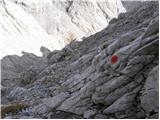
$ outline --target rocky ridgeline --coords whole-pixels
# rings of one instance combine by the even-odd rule
[[[60,51],[55,51],[51,52],[42,46],[41,50],[45,57],[38,57],[30,53],[26,53],[22,56],[6,56],[1,60],[2,70],[2,84],[1,88],[2,94],[2,117],[5,118],[100,118],[158,118],[159,111],[158,100],[158,87],[159,55],[158,51],[159,47],[159,23],[158,2],[149,2],[142,7],[142,6],[133,11],[126,13],[120,14],[117,19],[112,19],[108,27],[105,29],[87,38],[83,38],[83,42],[73,41],[70,44]]]

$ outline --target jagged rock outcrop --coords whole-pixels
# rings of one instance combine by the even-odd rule
[[[42,53],[42,57],[47,58],[48,54],[49,56],[50,50],[43,46],[40,48],[40,50]]]
[[[103,118],[107,119],[112,118],[158,118],[159,111],[158,100],[158,83],[159,75],[158,77],[159,59],[159,24],[158,1],[151,1],[146,3],[143,7],[139,7],[127,13],[120,14],[117,19],[112,20],[108,26],[103,30],[89,37],[83,38],[83,41],[73,41],[62,50],[50,52],[46,59],[34,56],[35,60],[31,62],[27,59],[28,63],[24,68],[20,61],[25,61],[24,56],[20,57],[8,56],[2,59],[2,87],[3,85],[2,104],[6,105],[12,102],[19,101],[30,106],[16,113],[11,111],[3,116],[5,118]],[[12,87],[9,87],[9,82],[5,81],[14,81],[13,75],[6,80],[8,75],[3,73],[3,71],[9,71],[14,75],[20,75],[20,77],[16,78],[20,83],[13,82]],[[30,80],[25,84],[21,84],[24,80]],[[30,66],[35,74],[34,76],[30,70]],[[22,76],[24,72],[27,77]],[[9,62],[10,67],[6,67]],[[12,59],[17,62],[9,61]],[[9,59],[8,61],[4,59]]]

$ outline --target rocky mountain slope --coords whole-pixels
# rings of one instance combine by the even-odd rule
[[[26,53],[21,57],[16,55],[4,57],[1,61],[2,69],[2,84],[1,88],[2,96],[2,108],[1,110],[3,118],[98,118],[96,119],[105,118],[158,118],[159,110],[158,95],[159,63],[159,20],[158,1],[146,2],[145,5],[127,13],[123,13],[118,16],[118,19],[115,18],[110,21],[108,26],[103,30],[91,36],[83,38],[83,41],[73,41],[61,50],[56,50],[51,52],[44,48],[42,50],[44,57],[38,57],[30,53]]]
[[[124,12],[125,12],[125,9],[122,4],[120,0],[111,0],[113,1],[107,0],[102,1],[94,0],[82,0],[84,1],[78,0],[31,0],[11,0],[17,3],[16,4],[21,6],[25,11],[33,16],[40,24],[49,35],[57,35],[62,36],[62,41],[64,41],[66,45],[67,44],[71,41],[76,38],[78,39],[85,36],[86,37],[97,32],[98,32],[103,29],[107,26],[109,21],[113,18],[118,16],[119,13]]]
[[[42,46],[44,46],[50,49],[60,49],[62,48],[62,44],[60,44],[58,37],[54,36],[52,36],[52,37],[47,34],[39,24],[33,17],[34,16],[29,15],[19,6],[7,0],[3,1],[1,1],[0,6],[0,22],[1,34],[0,32],[1,40],[1,49],[2,49],[1,53],[0,58],[4,57],[6,55],[18,54],[20,55],[22,51],[22,50],[26,52],[31,52],[37,55],[41,55],[41,53],[39,49]]]
[[[2,32],[1,31],[2,41],[1,48],[3,48],[0,58],[4,57],[5,55],[9,55],[16,54],[21,55],[22,50],[26,52],[33,53],[40,56],[41,54],[39,50],[40,46],[44,46],[51,50],[59,50],[63,48],[67,44],[74,40],[80,41],[82,37],[91,35],[103,29],[113,17],[117,17],[119,13],[126,11],[121,2],[122,1],[117,2],[117,0],[100,2],[94,1],[68,1],[46,0],[0,0],[0,20],[1,24]]]

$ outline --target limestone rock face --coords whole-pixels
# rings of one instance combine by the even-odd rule
[[[82,1],[66,0],[64,1],[50,0],[1,0],[0,4],[1,10],[0,8],[1,21],[2,35],[3,44],[0,46],[4,49],[0,57],[1,58],[7,55],[18,54],[20,55],[22,50],[27,52],[31,52],[39,56],[41,56],[39,49],[42,45],[43,46],[51,50],[59,50],[63,48],[67,44],[74,40],[78,40],[85,36],[86,37],[99,31],[105,28],[108,24],[111,19],[118,16],[119,13],[126,11],[122,4],[122,2],[118,0],[94,1],[93,0],[87,1]]]
[[[61,36],[65,40],[63,41],[67,44],[72,40],[76,38],[80,38],[84,36],[88,36],[97,32],[103,29],[113,17],[117,17],[119,13],[124,12],[125,12],[125,9],[122,4],[120,0],[114,0],[110,1],[108,0],[104,1],[100,1],[94,0],[85,1],[77,0],[79,1],[69,0],[70,1],[64,0],[65,1],[49,0],[45,1],[41,0],[36,1],[16,0],[12,0],[24,8],[24,10],[30,14],[34,15],[33,16],[40,24],[45,30],[48,34],[53,35],[55,34]]]
[[[0,58],[4,57],[6,55],[11,55],[15,54],[22,55],[21,53],[22,51],[31,52],[37,55],[41,56],[40,47],[43,46],[53,50],[57,49],[61,49],[64,45],[59,43],[58,40],[59,39],[55,37],[57,36],[52,36],[52,37],[47,34],[39,24],[33,17],[33,16],[28,14],[18,5],[8,0],[2,0],[4,1],[0,3],[0,10],[1,34],[0,34],[2,42],[1,46],[2,50],[2,52]]]
[[[159,16],[158,11],[158,1],[147,1],[144,6],[137,7],[136,11],[131,11],[127,13],[120,14],[117,19],[112,21],[106,28],[99,32],[88,37],[84,37],[82,41],[73,41],[61,50],[52,51],[45,57],[38,57],[30,53],[26,53],[22,56],[16,56],[16,55],[4,57],[1,61],[2,67],[2,85],[3,89],[2,100],[2,105],[7,105],[13,102],[20,101],[30,106],[25,109],[19,110],[16,114],[11,112],[4,114],[6,118],[66,118],[71,119],[80,118],[88,118],[111,119],[115,118],[124,119],[128,118],[132,119],[141,118],[158,118],[159,111],[158,96],[158,86],[159,56],[158,52],[159,42],[159,33],[158,28],[159,24],[158,20]],[[22,81],[26,83],[22,85]]]
[[[148,116],[151,118],[158,117],[158,111],[159,113],[158,104],[158,95],[159,97],[158,88],[159,85],[158,84],[159,74],[158,76],[159,72],[158,74],[159,70],[158,71],[159,67],[160,66],[157,66],[154,68],[153,69],[148,76],[148,77],[144,86],[143,93],[142,92],[141,102],[142,106],[146,113],[147,113],[151,116]]]

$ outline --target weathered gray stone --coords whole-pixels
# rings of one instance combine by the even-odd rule
[[[132,41],[141,35],[144,30],[142,29],[137,30],[128,32],[120,37],[119,39],[115,41],[110,45],[108,47],[107,52],[108,54],[112,54],[117,50],[122,47],[126,46],[127,45]]]
[[[84,105],[86,104],[84,101],[84,104],[81,100],[81,96],[83,96],[81,94],[77,92],[78,93],[74,95],[68,99],[63,102],[57,109],[58,110],[69,112],[77,114],[81,114],[79,115],[83,114],[83,111],[86,110],[87,106]],[[76,106],[80,106],[81,107],[76,107]]]
[[[135,89],[136,86],[137,88],[137,83],[133,81],[134,82],[130,82],[130,83],[119,88],[118,88],[106,96],[103,103],[108,106],[109,105],[110,105],[115,101],[121,97],[125,94],[134,89]]]
[[[52,98],[47,98],[43,99],[43,103],[48,107],[50,108],[54,108],[58,106],[66,99],[70,96],[68,93],[61,93],[57,95]]]
[[[37,68],[33,67],[31,67],[26,71],[24,71],[21,75],[21,82],[24,86],[25,85],[35,82],[33,81],[36,81],[37,77],[36,77],[38,73],[38,72]]]
[[[149,113],[154,111],[155,113],[158,112],[158,97],[159,91],[158,86],[159,74],[158,76],[159,72],[159,66],[157,66],[154,68],[153,69],[148,76],[148,79],[147,77],[143,90],[144,88],[141,98],[141,104],[143,108],[145,111],[146,112],[149,114]]]
[[[92,100],[95,101],[93,102],[97,104],[98,103],[103,103],[106,96],[114,90],[124,84],[125,84],[131,80],[126,76],[121,76],[117,78],[114,78],[104,84],[103,85],[96,88],[96,92],[92,95]]]
[[[43,46],[40,48],[40,52],[41,51],[44,58],[47,58],[48,54],[49,56],[50,50]]]
[[[158,24],[159,26],[159,17],[157,17],[153,20],[152,20],[146,31],[142,37],[143,39],[157,32],[158,32],[159,28]]]
[[[85,118],[90,118],[96,114],[96,110],[87,110],[89,111],[84,111],[83,116]]]
[[[141,56],[136,56],[129,61],[127,65],[122,71],[123,74],[127,74],[126,75],[131,77],[132,76],[133,76],[139,72],[144,66],[148,64],[154,59],[154,55],[145,55]]]
[[[58,95],[51,98],[46,98],[42,100],[42,103],[36,106],[32,109],[33,112],[37,114],[43,114],[49,111],[54,108],[55,108],[60,105],[63,101],[69,97],[69,94],[67,93],[62,93],[58,94]]]
[[[139,119],[144,119],[146,116],[144,111],[143,110],[139,111],[137,114],[136,112],[136,117]]]
[[[21,87],[15,86],[17,87],[14,87],[12,91],[11,91],[7,97],[9,100],[15,100],[21,97],[22,94],[26,94],[24,93],[27,92],[27,89]]]
[[[94,119],[109,119],[109,117],[103,114],[96,114],[94,117]]]
[[[151,55],[158,54],[159,44],[159,39],[157,39],[148,44],[137,50],[133,55],[133,56],[138,55]]]
[[[5,94],[7,90],[7,87],[5,87],[1,85],[0,87],[1,91],[1,94]]]
[[[120,98],[111,105],[104,110],[105,115],[106,114],[115,113],[121,111],[123,111],[132,107],[133,103],[135,100],[136,95],[137,93],[140,89],[140,87],[138,87],[133,90],[133,91],[126,94]]]

